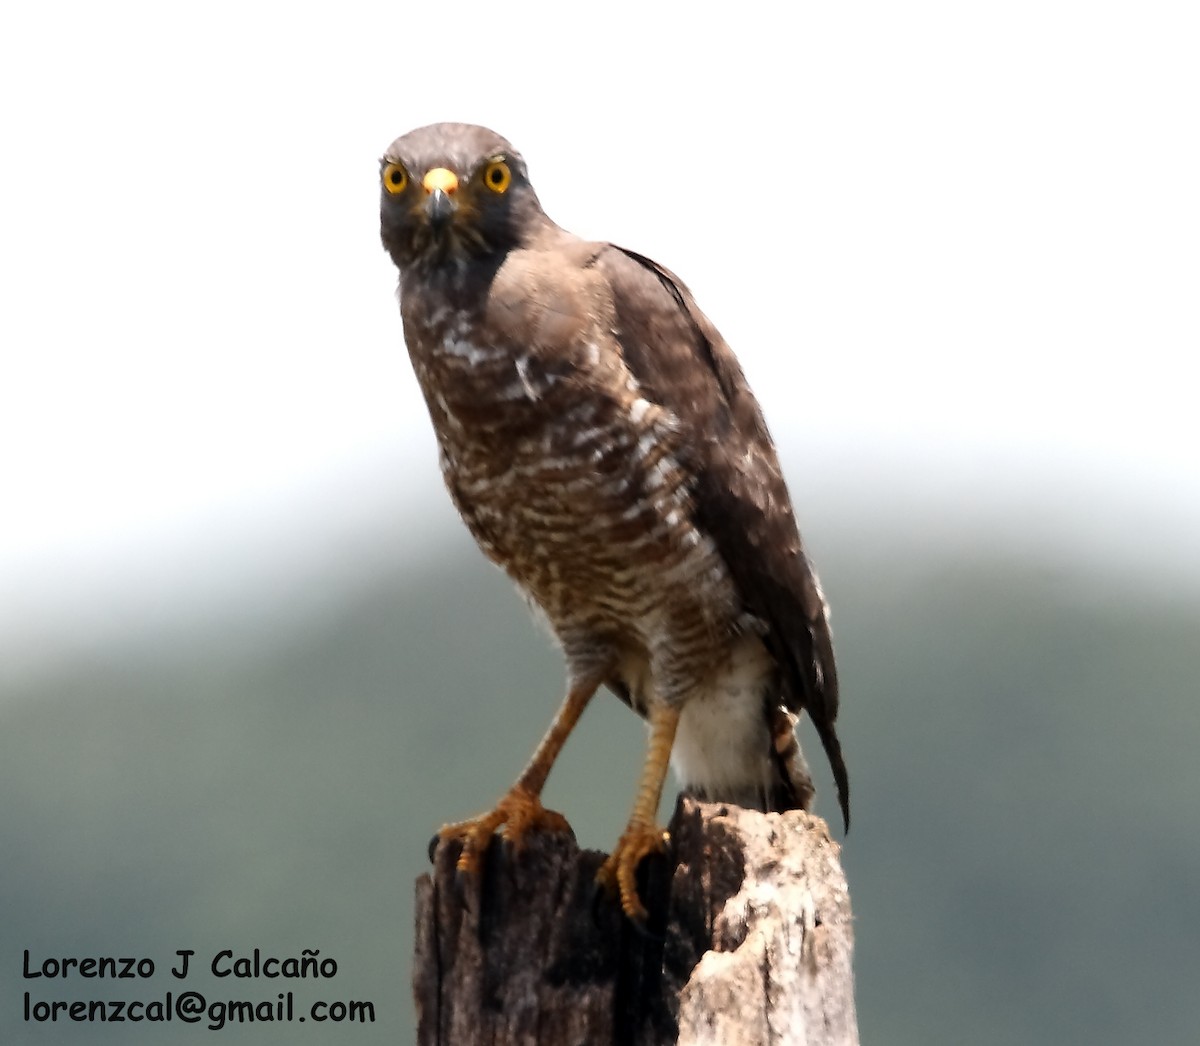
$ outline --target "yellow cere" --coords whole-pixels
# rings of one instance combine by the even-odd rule
[[[431,193],[439,189],[448,195],[453,194],[458,188],[458,177],[448,169],[439,167],[429,170],[421,181],[426,192]]]

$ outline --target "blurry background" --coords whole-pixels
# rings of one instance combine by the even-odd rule
[[[857,919],[858,1003],[864,1043],[1193,1043],[1200,1023],[1200,767],[1200,587],[1197,383],[1200,184],[1198,17],[1188,4],[802,5],[783,23],[765,12],[617,2],[602,6],[344,4],[335,15],[292,5],[71,5],[13,8],[0,27],[0,84],[6,97],[0,185],[0,1040],[6,1043],[186,1043],[205,1033],[178,1025],[26,1024],[22,999],[153,998],[192,987],[220,998],[374,1001],[377,1024],[231,1028],[231,1042],[410,1042],[411,893],[434,828],[490,804],[521,767],[561,695],[561,662],[505,580],[477,554],[442,493],[431,433],[401,339],[392,267],[377,244],[377,158],[396,134],[440,118],[489,123],[523,150],[548,213],[580,234],[624,243],[678,270],[739,354],[776,435],[806,538],[834,610],[855,810],[844,857]],[[615,700],[590,709],[547,790],[586,846],[609,848],[628,814],[642,729]],[[285,956],[316,948],[340,966],[332,982],[173,980],[175,949],[250,951]],[[147,982],[22,979],[23,950],[35,965],[56,956],[148,955],[158,970]],[[822,812],[832,815],[831,786],[810,734]]]

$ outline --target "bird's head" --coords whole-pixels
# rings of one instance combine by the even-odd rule
[[[484,127],[443,122],[414,130],[392,142],[381,161],[381,241],[400,270],[454,268],[464,266],[468,261],[498,255],[519,244],[546,219],[530,185],[523,159],[505,139]]]

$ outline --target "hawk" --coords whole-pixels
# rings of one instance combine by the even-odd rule
[[[836,728],[838,687],[825,599],[803,549],[779,462],[760,409],[730,348],[674,273],[632,250],[577,238],[543,212],[521,156],[506,139],[483,127],[445,122],[414,130],[392,142],[381,162],[381,239],[397,268],[404,337],[436,434],[445,485],[473,537],[546,617],[566,657],[567,696],[523,773],[490,813],[440,829],[463,842],[459,870],[474,871],[496,830],[516,843],[532,829],[567,829],[564,817],[543,807],[539,796],[558,753],[597,689],[606,686],[648,722],[648,748],[629,823],[599,874],[631,919],[645,920],[633,873],[642,857],[666,844],[655,820],[667,769],[671,763],[684,789],[702,798],[770,810],[809,808],[814,791],[794,730],[806,710],[830,761],[845,825],[849,826],[848,781]]]

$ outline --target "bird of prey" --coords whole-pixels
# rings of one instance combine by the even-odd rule
[[[808,809],[814,790],[794,732],[801,713],[807,711],[832,766],[843,818],[849,826],[848,777],[835,727],[838,688],[825,599],[802,546],[774,444],[733,352],[674,273],[632,250],[577,238],[543,212],[521,156],[506,139],[481,126],[445,122],[411,131],[391,144],[381,161],[381,239],[397,268],[404,338],[436,432],[443,476],[451,498],[479,546],[544,614],[566,657],[566,697],[525,770],[491,812],[440,830],[463,841],[459,870],[474,871],[497,829],[517,844],[530,829],[566,829],[562,815],[544,808],[539,797],[556,757],[596,690],[608,687],[648,722],[648,748],[629,823],[599,874],[632,920],[646,918],[633,875],[642,857],[666,845],[656,814],[669,762],[685,790],[700,797],[767,810]]]

